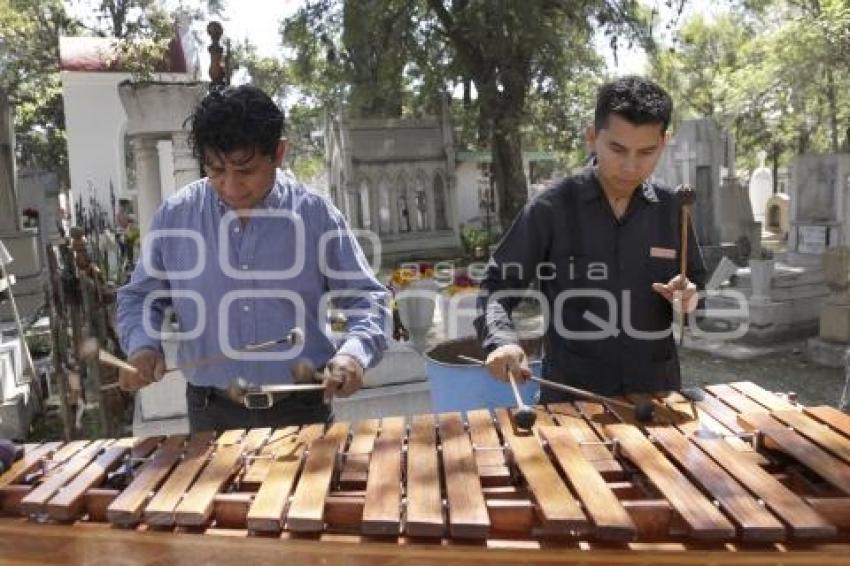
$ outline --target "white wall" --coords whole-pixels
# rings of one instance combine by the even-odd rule
[[[127,116],[118,94],[118,83],[130,78],[129,73],[61,71],[65,112],[72,201],[70,205],[72,215],[77,201],[81,195],[85,206],[89,206],[90,182],[94,189],[94,195],[106,211],[111,210],[109,185],[112,180],[116,199],[127,198],[135,199],[135,187],[128,186],[124,153]],[[163,200],[175,191],[174,180],[172,145],[170,140],[158,141],[158,152],[160,160]],[[164,74],[159,77],[166,81],[188,80],[189,74]]]
[[[467,226],[472,218],[483,217],[481,208],[479,208],[478,189],[480,174],[478,163],[474,161],[458,161],[456,169],[457,187],[458,222]]]
[[[482,174],[479,167],[479,160],[467,160],[462,158],[457,161],[456,172],[457,188],[458,222],[467,225],[471,219],[480,218],[483,226],[485,215],[485,211],[479,207],[479,180]],[[498,227],[498,197],[494,189],[494,196],[497,200],[496,212],[491,212],[491,226]],[[529,171],[529,159],[523,159],[523,167],[527,184],[529,181],[528,177]],[[532,187],[528,186],[531,194]]]
[[[95,196],[105,210],[110,210],[109,185],[112,180],[117,199],[125,197],[128,190],[124,165],[124,131],[126,116],[117,91],[118,83],[130,77],[128,73],[108,73],[64,71],[60,75],[62,80],[72,200],[70,204],[72,215],[77,201],[81,195],[85,205],[89,204],[89,182],[93,186]]]

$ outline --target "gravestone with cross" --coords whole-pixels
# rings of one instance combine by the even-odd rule
[[[751,237],[753,218],[746,191],[735,178],[735,157],[734,140],[711,120],[686,120],[679,125],[673,138],[669,141],[654,173],[654,179],[673,187],[683,183],[692,185],[697,196],[694,212],[694,226],[709,267],[715,265],[723,255],[735,255],[734,242],[742,236]]]

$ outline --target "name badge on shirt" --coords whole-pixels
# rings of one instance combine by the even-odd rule
[[[650,257],[668,259],[676,259],[676,249],[657,247],[650,247]]]

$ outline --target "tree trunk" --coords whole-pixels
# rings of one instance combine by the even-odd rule
[[[398,53],[386,48],[387,43],[401,50],[401,28],[395,25],[391,15],[385,11],[382,0],[360,0],[356,2],[345,2],[344,7],[344,26],[343,41],[351,63],[352,71],[349,113],[352,117],[373,118],[399,118],[402,112],[403,74],[403,59]]]
[[[519,118],[512,116],[496,116],[492,126],[491,146],[494,178],[499,207],[499,217],[503,230],[507,230],[518,213],[528,200],[528,188],[523,168],[521,135],[519,127]]]
[[[826,71],[827,85],[827,91],[826,93],[829,106],[831,148],[833,153],[839,153],[839,130],[834,76],[831,68],[827,67]]]

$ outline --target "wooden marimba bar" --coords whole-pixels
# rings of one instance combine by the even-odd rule
[[[682,564],[713,551],[740,558],[742,551],[816,559],[820,563],[845,557],[850,545],[850,416],[828,407],[800,407],[747,381],[706,387],[706,398],[693,404],[676,392],[657,399],[656,420],[651,424],[638,424],[628,410],[583,401],[539,407],[534,431],[517,431],[508,410],[422,415],[278,429],[233,430],[220,434],[45,443],[27,446],[25,456],[0,478],[0,552],[24,553],[5,533],[38,535],[41,528],[61,539],[80,527],[102,525],[99,541],[160,533],[209,539],[184,533],[239,535],[241,545],[274,537],[277,545],[303,541],[358,540],[384,552],[417,543],[437,562],[447,547],[520,548],[525,558],[584,562],[617,550],[645,562],[650,551],[681,552]],[[329,547],[319,543],[314,550],[332,563],[334,557],[320,554]],[[486,559],[502,557],[501,551],[489,550]]]

